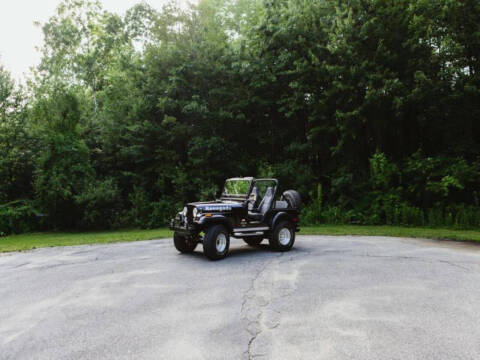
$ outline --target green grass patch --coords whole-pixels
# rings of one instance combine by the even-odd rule
[[[122,242],[128,242],[166,238],[170,238],[174,235],[169,229],[158,229],[156,230],[129,230],[105,232],[73,233],[39,233],[9,236],[0,238],[0,252],[21,251],[47,247],[113,243]],[[420,238],[439,239],[476,242],[480,242],[480,230],[463,230],[432,228],[402,227],[394,226],[365,226],[343,225],[323,225],[317,226],[302,227],[299,235],[334,235],[338,236],[345,235],[382,236]]]
[[[397,237],[420,238],[476,242],[480,242],[480,230],[460,230],[454,229],[410,227],[388,226],[367,226],[345,225],[323,225],[319,226],[302,227],[300,235],[349,235],[372,236],[386,236]]]
[[[103,244],[121,242],[128,242],[166,238],[172,237],[172,232],[167,229],[158,229],[156,230],[129,230],[105,232],[71,233],[37,233],[20,235],[16,235],[0,238],[0,252],[23,251],[38,248],[62,246],[69,246],[95,244]]]

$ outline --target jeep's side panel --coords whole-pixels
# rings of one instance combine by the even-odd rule
[[[248,220],[248,217],[247,206],[242,206],[242,207],[234,209],[233,213],[234,227],[244,226]]]
[[[218,214],[216,214],[210,217],[202,217],[198,223],[199,227],[203,230],[205,230],[205,229],[213,224],[217,224],[221,223],[222,224],[227,228],[229,232],[233,232],[232,231],[235,225],[233,219],[224,215]]]

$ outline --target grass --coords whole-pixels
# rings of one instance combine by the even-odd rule
[[[23,251],[38,248],[62,246],[87,245],[90,244],[103,244],[121,242],[129,242],[164,238],[168,238],[172,236],[172,232],[167,229],[160,229],[156,230],[128,230],[105,232],[69,233],[38,233],[19,235],[8,236],[0,239],[0,252]]]
[[[302,227],[301,234],[304,235],[350,235],[373,236],[410,237],[408,238],[423,238],[443,240],[450,240],[474,242],[480,242],[480,230],[464,230],[435,228],[388,226],[371,226],[349,225],[320,225],[322,226]]]
[[[120,242],[128,242],[166,238],[172,238],[172,231],[165,229],[158,229],[156,230],[129,230],[105,232],[73,233],[38,233],[9,236],[0,238],[0,252],[22,251],[47,247],[113,243]],[[480,243],[480,230],[465,230],[387,226],[365,226],[343,225],[324,225],[320,226],[302,227],[301,235],[350,235],[373,236],[386,236],[439,239],[476,242]]]

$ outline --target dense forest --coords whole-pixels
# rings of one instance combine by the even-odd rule
[[[128,227],[161,227],[187,201],[211,198],[218,194],[225,178],[235,176],[276,176],[284,187],[298,189],[305,201],[302,222],[480,227],[480,4],[479,0],[206,0],[186,8],[170,4],[158,11],[141,2],[122,16],[104,11],[98,2],[87,0],[64,0],[53,17],[40,26],[44,34],[41,62],[23,86],[15,83],[6,68],[0,66],[0,234],[51,229],[83,230]]]

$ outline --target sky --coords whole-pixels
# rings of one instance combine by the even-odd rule
[[[43,37],[41,29],[33,23],[37,21],[44,24],[54,13],[56,8],[62,0],[0,0],[0,62],[12,75],[15,80],[22,82],[25,80],[25,74],[28,74],[30,67],[35,66],[40,62],[40,53],[36,48],[42,45]],[[121,14],[142,0],[100,0],[106,10]],[[145,0],[153,7],[160,10],[162,6],[168,0]],[[176,0],[180,3],[186,3],[188,0]]]

